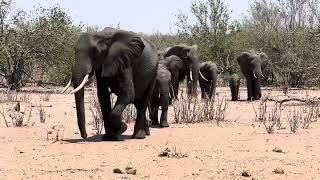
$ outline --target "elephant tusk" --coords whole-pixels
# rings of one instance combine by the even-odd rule
[[[265,77],[262,72],[261,75],[264,79]]]
[[[61,92],[61,94],[65,93],[65,92],[71,85],[71,78],[68,83],[65,87]]]
[[[191,81],[193,81],[192,75],[192,71],[190,71],[190,75],[189,73]]]
[[[257,77],[254,71],[253,74],[254,78],[258,79],[257,78]]]
[[[160,92],[159,91],[158,97],[160,100],[161,96]]]
[[[170,92],[168,93],[170,100],[172,98],[170,94]]]
[[[72,94],[73,94],[77,92],[82,89],[85,85],[85,84],[89,78],[89,74],[87,74],[84,78],[81,84],[75,89],[71,92],[69,93]]]
[[[199,73],[202,79],[203,79],[208,82],[209,82],[209,80],[205,78],[201,72],[200,70]]]

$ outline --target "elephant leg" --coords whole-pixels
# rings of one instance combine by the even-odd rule
[[[253,81],[253,99],[255,100],[259,100],[261,97],[261,83],[260,79],[254,78]]]
[[[159,91],[156,86],[153,93],[153,94],[150,101],[151,102],[150,105],[151,110],[150,112],[150,116],[152,125],[157,126],[159,125],[158,117],[158,113],[159,105],[158,107],[159,99]]]
[[[97,93],[100,106],[103,118],[105,131],[105,134],[110,134],[110,138],[109,136],[108,140],[117,140],[117,137],[111,135],[110,118],[111,120],[111,107],[110,94],[106,79],[103,78],[98,75],[96,76],[97,82]],[[105,139],[105,135],[103,139]],[[101,73],[96,73],[99,74]]]
[[[168,105],[163,105],[161,111],[162,111],[161,114],[160,123],[160,127],[169,127],[168,120],[167,122],[167,118],[168,112],[167,114],[168,110]]]
[[[253,96],[253,78],[249,77],[246,77],[247,89],[248,98],[247,99],[248,101],[252,100]]]
[[[230,86],[231,93],[232,99],[232,101],[237,101],[237,86]]]
[[[216,88],[216,81],[213,81],[210,87],[210,90],[209,95],[210,99],[215,100]]]
[[[150,135],[150,131],[148,134],[146,127],[149,125],[146,122],[146,115],[145,117],[146,110],[146,106],[144,105],[140,102],[135,102],[135,106],[137,110],[137,116],[134,128],[134,132],[132,138],[139,139],[144,139],[146,135]]]
[[[132,73],[131,69],[125,69],[119,76],[119,92],[117,100],[113,109],[111,113],[110,127],[112,135],[115,136],[120,135],[126,131],[127,127],[127,125],[121,120],[122,114],[127,105],[133,102],[135,97],[134,87],[132,77]]]
[[[158,116],[159,106],[158,105],[154,105],[153,107],[152,118],[152,125],[157,126],[159,126]]]
[[[168,113],[167,113],[169,105],[169,91],[168,93],[169,88],[168,87],[170,86],[166,86],[166,83],[164,83],[164,84],[161,88],[161,95],[160,99],[161,111],[160,123],[160,127],[169,127],[168,120],[167,122],[167,117]]]
[[[134,104],[137,110],[137,116],[134,128],[134,130],[132,138],[139,139],[144,139],[146,135],[150,135],[150,131],[149,126],[146,119],[146,114],[147,104],[148,104],[150,99],[152,96],[155,86],[156,80],[155,82],[155,78],[150,84],[150,85],[146,91],[145,96],[140,100],[135,100]]]
[[[239,89],[239,85],[237,85],[236,88],[236,94],[237,98],[236,96],[237,100],[240,100],[240,94]]]
[[[202,81],[199,80],[199,84],[201,92],[201,98],[204,99],[206,98],[205,92],[205,90],[206,92],[205,87]]]

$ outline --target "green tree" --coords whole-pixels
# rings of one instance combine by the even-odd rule
[[[181,34],[185,34],[190,36],[192,40],[191,42],[197,44],[199,47],[202,62],[203,61],[214,61],[221,65],[226,65],[226,58],[232,56],[232,52],[229,47],[230,45],[228,39],[228,27],[229,21],[230,11],[223,0],[200,0],[192,3],[191,10],[192,17],[190,17],[180,12],[177,16],[178,20],[176,24],[178,28],[178,32]],[[189,23],[190,20],[194,23]]]

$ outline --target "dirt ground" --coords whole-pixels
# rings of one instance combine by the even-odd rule
[[[39,107],[33,107],[30,120],[27,127],[6,127],[2,116],[0,114],[0,179],[319,179],[320,171],[320,129],[319,122],[312,123],[309,129],[300,128],[295,134],[291,132],[288,123],[283,119],[283,127],[280,131],[276,129],[274,134],[266,133],[265,127],[255,120],[254,106],[258,110],[259,101],[253,103],[245,101],[234,102],[228,101],[227,119],[218,126],[216,122],[193,124],[170,124],[170,128],[161,129],[153,128],[150,136],[143,140],[129,139],[133,131],[133,124],[129,124],[129,128],[125,133],[124,141],[118,142],[101,142],[101,136],[95,134],[92,123],[93,119],[89,110],[88,100],[93,91],[86,91],[86,110],[87,130],[90,137],[85,140],[81,139],[76,121],[75,103],[73,95],[52,94],[49,101],[43,101],[38,93],[28,94],[29,101],[35,106],[42,105],[47,118],[44,123],[40,123],[39,112]],[[293,90],[288,94],[293,97],[320,97],[320,90]],[[136,175],[126,174],[114,174],[113,169],[118,168],[124,171],[127,165],[137,170]],[[228,88],[217,88],[218,98],[225,96],[231,100]],[[167,148],[178,157],[159,157],[159,154]],[[282,92],[277,90],[263,90],[264,93],[268,91],[272,97],[282,97]],[[5,111],[12,107],[13,103],[1,103],[0,110]],[[246,90],[241,87],[241,99],[246,99]],[[285,174],[277,174],[273,171],[277,168],[282,168]],[[242,176],[242,171],[248,171],[251,176],[246,178]],[[272,151],[276,147],[281,148],[283,152],[279,153]],[[171,106],[169,120],[173,121],[172,110]],[[25,103],[21,103],[22,111],[24,111]]]

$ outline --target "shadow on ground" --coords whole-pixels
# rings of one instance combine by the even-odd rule
[[[123,141],[127,140],[132,139],[132,136],[130,135],[120,135],[118,139],[114,140],[116,139],[112,139],[106,138],[108,139],[103,139],[103,135],[95,135],[90,137],[89,137],[85,139],[80,138],[78,139],[67,139],[63,140],[63,142],[72,143],[76,143],[93,142],[97,142],[114,141]]]

